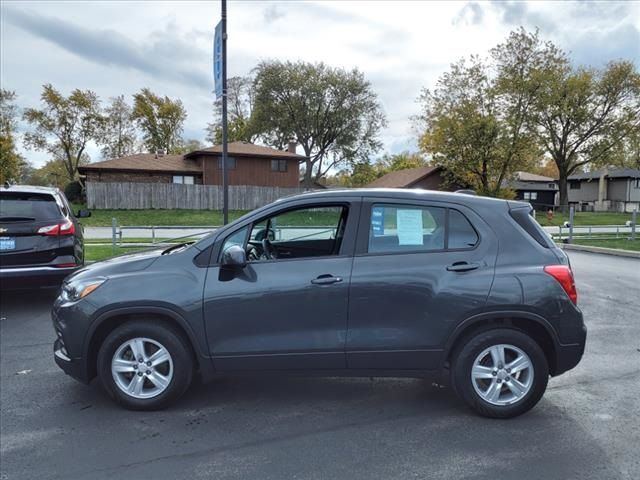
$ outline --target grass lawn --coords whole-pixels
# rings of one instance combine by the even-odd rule
[[[622,225],[631,220],[631,213],[592,212],[576,212],[575,217],[575,226],[588,225]],[[536,212],[536,220],[543,226],[560,226],[564,224],[564,222],[569,220],[569,214],[564,214],[559,212],[555,212],[553,220],[549,222],[545,213],[543,212]]]
[[[223,224],[222,211],[216,210],[167,210],[159,209],[137,210],[103,210],[95,209],[91,211],[91,217],[81,219],[81,223],[85,226],[112,226],[112,218],[116,218],[119,225],[126,226],[149,226],[164,225],[187,226],[219,226]],[[247,211],[229,211],[229,217],[231,221],[243,215]],[[75,211],[87,207],[83,205],[75,204],[73,207]]]
[[[625,250],[640,251],[640,237],[633,241],[625,238],[619,238],[617,239],[575,239],[573,242],[574,244],[608,248],[620,249]]]

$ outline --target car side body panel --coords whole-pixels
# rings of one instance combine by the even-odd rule
[[[440,202],[408,202],[398,200],[397,205],[449,208],[454,208],[470,219],[481,239],[475,247],[465,249],[406,253],[402,252],[383,254],[367,253],[362,237],[368,238],[371,206],[377,202],[390,204],[385,200],[368,198],[364,205],[358,242],[359,246],[354,261],[349,306],[349,323],[347,349],[348,368],[419,369],[441,369],[443,352],[448,336],[455,326],[467,316],[483,309],[493,281],[498,242],[496,237],[479,216],[465,206]],[[449,271],[449,267],[460,262],[472,263],[477,268],[467,271]]]

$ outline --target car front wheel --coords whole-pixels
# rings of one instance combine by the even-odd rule
[[[523,414],[535,406],[546,390],[549,374],[548,363],[544,353],[536,341],[521,331],[508,329],[494,329],[478,333],[459,348],[454,355],[452,367],[452,379],[456,392],[468,406],[481,415],[494,418],[510,418]]]
[[[184,393],[190,384],[193,372],[193,362],[189,347],[181,334],[169,326],[158,322],[148,321],[134,321],[122,325],[110,333],[102,344],[98,356],[98,370],[102,385],[115,401],[127,408],[135,410],[151,410],[163,408],[175,401]]]

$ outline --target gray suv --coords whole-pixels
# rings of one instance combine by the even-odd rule
[[[531,216],[530,204],[465,195],[416,190],[371,189],[315,192],[284,199],[250,213],[195,243],[118,257],[86,267],[66,280],[51,312],[56,333],[53,358],[64,371],[85,383],[97,376],[111,397],[126,408],[147,410],[166,407],[184,394],[195,374],[205,380],[221,375],[307,372],[312,375],[417,377],[451,385],[460,398],[480,415],[505,418],[523,414],[541,399],[550,378],[577,366],[585,349],[586,331],[569,262]]]

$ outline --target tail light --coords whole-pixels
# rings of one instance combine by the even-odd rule
[[[65,221],[65,222],[57,224],[42,227],[38,229],[37,233],[42,235],[53,236],[64,236],[71,235],[75,234],[75,227],[73,223],[69,220]]]
[[[562,287],[568,296],[574,304],[577,304],[577,293],[573,273],[570,267],[566,265],[550,265],[544,267],[544,271],[555,279]]]

